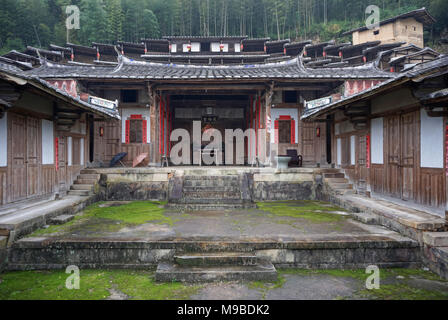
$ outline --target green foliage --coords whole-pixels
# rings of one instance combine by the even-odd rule
[[[155,282],[153,278],[153,272],[145,271],[111,270],[81,270],[80,275],[80,290],[68,290],[65,286],[66,279],[69,275],[62,271],[37,271],[15,272],[0,274],[0,300],[103,300],[109,298],[111,294],[110,290],[117,290],[126,295],[129,299],[142,300],[175,300],[187,299],[198,291],[201,286],[185,285],[177,282],[160,284]]]
[[[87,232],[117,231],[125,227],[141,225],[146,223],[163,224],[173,225],[174,219],[164,215],[163,202],[136,201],[131,203],[115,206],[109,206],[104,202],[97,203],[90,206],[80,215],[76,216],[75,219],[63,225],[53,225],[46,229],[41,229],[34,232],[31,236],[40,236],[45,235],[58,234],[70,231],[81,225],[83,230]]]
[[[120,40],[137,42],[144,38],[158,38],[163,35],[221,36],[232,35],[245,35],[252,37],[288,38],[295,40],[313,39],[324,41],[340,37],[343,32],[365,24],[366,15],[365,10],[370,4],[378,5],[381,10],[381,20],[404,12],[426,6],[438,21],[434,26],[426,28],[425,39],[431,44],[448,30],[448,20],[446,16],[448,5],[447,0],[0,0],[0,52],[21,48],[28,45],[45,47],[50,43],[64,45],[67,39],[65,27],[65,6],[74,4],[79,6],[81,11],[81,30],[70,30],[69,41],[89,46],[91,42],[114,43]]]

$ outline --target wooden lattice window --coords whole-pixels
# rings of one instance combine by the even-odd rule
[[[276,137],[275,138],[276,143],[283,143],[294,144],[296,143],[295,138],[295,120],[290,117],[292,116],[280,116],[278,120],[275,120]]]
[[[132,115],[129,120],[126,120],[126,144],[133,143],[147,143],[147,120],[144,120],[142,116],[140,115]]]

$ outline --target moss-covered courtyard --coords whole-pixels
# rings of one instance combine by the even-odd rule
[[[37,271],[11,272],[0,274],[0,300],[119,300],[173,300],[184,299],[188,300],[217,299],[253,299],[260,300],[283,299],[322,299],[331,300],[350,299],[413,300],[448,300],[448,282],[440,278],[431,272],[417,269],[387,269],[381,270],[380,289],[366,290],[365,281],[368,276],[364,270],[307,270],[289,269],[279,271],[279,280],[275,283],[253,282],[243,283],[231,282],[202,284],[160,283],[154,282],[154,271],[120,270],[80,270],[80,290],[68,290],[65,285],[68,275],[63,271]]]
[[[48,226],[33,233],[30,237],[78,237],[87,238],[101,237],[108,238],[145,237],[153,237],[159,239],[163,237],[187,237],[191,235],[205,237],[234,237],[238,236],[259,237],[267,237],[279,235],[291,236],[309,234],[356,233],[367,233],[364,229],[352,221],[347,213],[342,209],[325,202],[313,201],[289,201],[257,203],[257,208],[244,210],[213,212],[183,212],[164,208],[165,203],[150,201],[134,201],[132,202],[102,202],[91,205],[69,222],[63,225]]]

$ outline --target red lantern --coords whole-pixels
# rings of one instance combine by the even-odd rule
[[[366,63],[367,61],[367,60],[366,56],[363,56],[363,62]]]
[[[220,51],[223,52],[224,50],[224,44],[220,44]]]
[[[316,137],[319,138],[320,138],[321,133],[320,128],[321,127],[317,127],[316,130]]]
[[[341,57],[343,57],[342,52],[341,50],[339,53],[339,57],[343,58]]]
[[[326,57],[326,51],[323,51],[323,57]]]
[[[240,47],[242,52],[244,50],[244,46],[241,42],[241,44]]]
[[[192,47],[191,44],[188,44],[187,47],[188,52],[191,52]]]
[[[100,137],[103,137],[104,135],[104,127],[100,127],[99,129],[99,133]]]

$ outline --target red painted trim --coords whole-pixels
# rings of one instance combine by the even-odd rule
[[[132,115],[131,114],[130,119],[135,120],[142,120],[143,118],[143,116],[141,115]]]
[[[126,120],[125,125],[125,144],[129,144],[130,142],[130,120]]]
[[[282,120],[292,120],[291,116],[287,115],[282,115],[277,119]]]
[[[252,129],[253,129],[253,96],[250,96],[250,106],[249,111],[250,123],[249,128]],[[252,158],[252,130],[250,130],[249,150],[249,157]]]
[[[295,144],[296,143],[295,140],[295,120],[291,120],[291,144]]]
[[[147,120],[143,120],[142,123],[142,141],[143,139],[142,143],[144,144],[147,144]]]
[[[275,120],[274,123],[275,139],[275,143],[277,143],[278,145],[279,141],[279,120]]]
[[[164,101],[162,104],[163,105],[162,112],[162,155],[166,154],[165,153],[165,111],[166,105]]]
[[[59,149],[59,138],[56,137],[55,140],[55,168],[57,172],[59,169],[59,153],[58,155]]]

